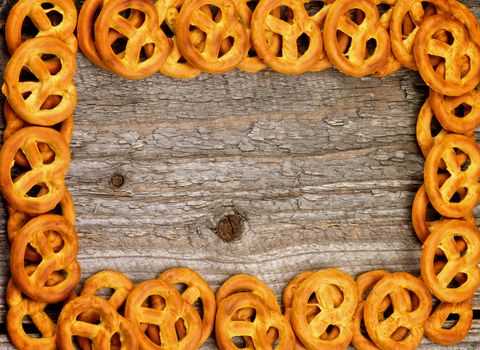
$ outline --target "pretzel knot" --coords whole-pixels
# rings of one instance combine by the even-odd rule
[[[468,139],[465,135],[451,134],[446,136],[432,148],[426,160],[425,167],[425,188],[432,205],[441,215],[452,218],[459,218],[467,216],[475,206],[480,195],[480,185],[477,180],[480,175],[480,149],[477,144]],[[441,160],[446,164],[446,169],[451,176],[441,185],[438,171]],[[455,151],[455,149],[465,153],[468,157],[470,161],[468,168],[464,171],[458,160],[458,155]],[[461,188],[467,189],[467,194],[458,201],[455,201],[454,194]]]
[[[141,348],[147,350],[160,350],[165,349],[192,350],[197,348],[202,336],[202,322],[195,308],[184,300],[178,291],[172,286],[163,281],[157,279],[142,282],[135,287],[128,297],[125,309],[125,316],[132,324],[133,330],[139,342]],[[162,344],[157,344],[145,334],[141,324],[153,325],[159,328],[159,338]],[[175,324],[181,320],[187,332],[183,338],[176,333]],[[153,296],[162,298],[161,308],[150,307],[148,304]]]
[[[480,260],[480,236],[475,226],[462,220],[449,220],[435,226],[430,235],[425,242],[422,250],[421,263],[421,267],[422,277],[425,283],[436,297],[442,301],[449,302],[460,302],[472,297],[480,282],[480,269],[477,267]],[[447,262],[440,271],[436,272],[434,268],[436,250],[439,248],[444,252]],[[460,273],[466,278],[459,286],[452,286],[451,284],[456,275]],[[457,240],[461,240],[465,243],[466,247],[463,252],[458,249]]]
[[[77,235],[73,226],[68,220],[61,216],[53,214],[45,214],[34,218],[22,227],[13,242],[11,249],[12,253],[10,257],[10,266],[15,284],[27,295],[33,299],[44,302],[50,303],[54,303],[65,300],[78,283],[80,279],[80,268],[76,260],[76,256],[78,249]],[[42,257],[42,261],[31,275],[27,274],[24,259],[26,251],[28,245],[34,248],[38,254]],[[47,231],[53,231],[62,239],[63,244],[59,250],[54,250],[47,238]],[[63,270],[65,278],[57,284],[49,286],[47,283],[52,274]]]
[[[353,2],[350,0],[338,0],[331,6],[326,19],[324,32],[325,48],[328,56],[334,66],[346,74],[356,77],[361,77],[375,72],[381,68],[386,62],[390,53],[390,42],[388,33],[381,25],[377,8],[370,0],[360,0]],[[338,30],[351,38],[351,42],[350,47],[347,52],[343,52],[338,42],[337,35]],[[360,26],[345,14],[352,10],[363,11],[365,17]],[[369,53],[367,43],[372,40],[377,44],[373,53]]]
[[[364,310],[364,320],[366,328],[370,337],[377,346],[382,349],[415,349],[420,343],[422,339],[424,331],[423,324],[428,317],[432,306],[432,300],[428,290],[421,280],[407,273],[398,272],[389,274],[384,277],[374,286],[366,300]],[[379,314],[383,314],[384,308],[383,304],[386,298],[390,298],[393,309],[393,312],[386,318],[379,318]],[[395,332],[400,329],[406,329],[410,332],[406,338],[397,341],[394,336]],[[418,305],[412,312],[412,305],[409,293],[413,293],[418,301]]]
[[[434,90],[440,93],[450,96],[460,96],[474,89],[476,85],[480,82],[480,49],[474,42],[470,40],[469,35],[465,27],[451,15],[443,14],[427,17],[415,37],[414,54],[420,74],[427,85]],[[435,34],[442,30],[444,30],[452,36],[453,42],[449,43],[435,37]],[[444,61],[435,69],[430,60],[430,56],[441,57]]]
[[[73,350],[76,348],[73,342],[74,336],[90,339],[92,342],[92,349],[98,349],[107,350],[111,349],[111,339],[117,332],[120,336],[121,341],[120,348],[136,350],[138,347],[136,339],[131,329],[130,323],[125,319],[119,315],[111,304],[102,298],[94,296],[81,296],[72,300],[63,308],[61,313],[57,322],[58,335],[57,343],[62,350]],[[94,312],[100,320],[98,324],[93,324],[78,320],[81,314]]]
[[[259,57],[274,70],[286,74],[299,74],[308,71],[319,59],[322,55],[323,49],[323,41],[321,32],[319,27],[314,20],[310,18],[304,7],[306,1],[278,0],[261,0],[257,5],[253,13],[251,22],[252,28],[252,38],[253,45]],[[275,11],[282,6],[286,6],[292,14],[289,19],[283,20],[275,15]],[[271,44],[271,32],[279,35],[282,39],[281,54],[279,54],[276,46]],[[303,34],[309,37],[308,47],[305,52],[301,53],[297,41]]]
[[[25,121],[31,124],[46,126],[57,124],[73,114],[77,98],[76,89],[73,82],[76,67],[74,54],[63,42],[57,39],[48,37],[39,37],[26,41],[16,50],[7,64],[5,71],[5,81],[2,90],[14,112]],[[42,58],[46,55],[53,55],[61,61],[61,69],[53,75],[50,71],[47,62]],[[45,103],[50,96],[58,96],[61,100],[51,108],[45,108]],[[29,72],[35,76],[36,80],[19,81],[23,71]]]
[[[210,73],[222,73],[232,69],[244,58],[248,48],[247,34],[244,27],[240,21],[235,5],[232,0],[193,0],[185,3],[182,7],[177,20],[176,31],[177,41],[179,49],[182,54],[193,66]],[[205,44],[201,46],[196,46],[191,35],[191,26],[205,33]],[[212,6],[217,8],[221,15],[217,14],[219,23],[211,16],[202,9],[206,6]],[[222,55],[220,52],[223,41],[230,38],[234,38],[233,44],[229,50]]]
[[[159,30],[160,25],[155,6],[148,0],[122,0],[118,1],[109,1],[105,3],[94,26],[95,38],[95,44],[99,54],[108,68],[122,76],[133,79],[140,79],[148,76],[159,70],[160,66],[164,63],[170,51],[170,45],[163,31]],[[143,22],[137,23],[122,16],[125,11],[134,11],[143,14],[144,18]],[[112,31],[118,35],[118,40],[123,40],[126,46],[117,53],[114,46],[117,40],[112,42],[111,35]],[[151,48],[147,58],[145,50],[146,46]]]
[[[40,127],[28,127],[22,129],[8,139],[0,151],[0,186],[7,201],[18,210],[31,215],[35,215],[47,212],[55,208],[64,196],[65,187],[64,179],[70,160],[69,148],[61,135],[56,130]],[[11,170],[15,164],[14,158],[21,149],[30,164],[30,169],[23,172],[12,180]],[[45,164],[38,147],[39,142],[47,144],[55,154],[53,161]],[[47,193],[30,194],[29,192],[38,185],[44,186],[48,189]]]
[[[352,339],[353,333],[353,324],[352,320],[356,307],[358,299],[357,287],[352,278],[340,270],[334,269],[327,269],[315,273],[302,282],[296,291],[293,299],[291,321],[296,334],[307,349],[346,348]],[[333,326],[339,329],[336,337],[332,339],[322,339],[322,335],[326,334],[329,327]],[[308,309],[313,306],[317,307],[320,311],[312,320],[308,316]],[[339,305],[334,298],[335,294],[331,292],[332,288],[338,289],[343,296]],[[313,294],[317,300],[314,301],[310,300]]]
[[[215,326],[216,339],[220,348],[224,350],[238,350],[239,348],[233,343],[232,338],[239,336],[250,338],[253,344],[253,349],[266,349],[273,348],[266,333],[270,329],[275,329],[278,335],[278,343],[275,348],[278,350],[291,350],[295,342],[294,334],[286,318],[280,313],[269,309],[262,298],[252,293],[244,292],[232,294],[222,301],[217,311]],[[251,309],[255,311],[255,320],[236,320],[233,316],[243,309]]]
[[[22,43],[22,28],[28,16],[38,31],[36,37],[49,37],[56,38],[66,43],[74,54],[77,50],[77,43],[73,34],[76,25],[77,17],[77,12],[74,2],[70,0],[19,0],[12,8],[7,19],[5,31],[5,36],[8,49],[12,55]],[[48,17],[55,13],[61,14],[61,21],[56,24],[55,19]]]

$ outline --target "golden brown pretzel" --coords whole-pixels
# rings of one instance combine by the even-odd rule
[[[46,126],[55,125],[72,115],[76,104],[77,94],[73,79],[76,67],[74,54],[63,42],[57,39],[48,37],[38,37],[26,41],[16,50],[7,64],[5,71],[5,81],[2,90],[14,112],[25,121],[31,124]],[[42,59],[42,55],[53,55],[61,61],[61,69],[55,74],[51,73],[46,62]],[[51,95],[61,96],[61,101],[52,108],[43,109],[47,100]],[[19,81],[22,70],[28,70],[39,80]]]
[[[292,306],[291,322],[297,336],[307,349],[344,349],[351,341],[353,334],[353,324],[352,320],[358,300],[358,294],[356,285],[352,278],[340,270],[334,269],[327,269],[316,272],[300,284],[295,293]],[[307,315],[307,310],[313,305],[310,299],[315,293],[317,306],[320,311],[313,319],[309,321]],[[326,333],[330,326],[338,327],[338,335],[332,339],[322,339],[321,336]],[[340,305],[336,305],[334,297],[331,292],[332,286],[338,288],[343,295],[343,299]]]
[[[477,144],[469,140],[466,136],[455,134],[451,134],[446,136],[432,148],[426,160],[425,167],[425,188],[432,205],[441,215],[452,218],[459,218],[467,216],[476,204],[480,195],[480,185],[477,180],[480,175],[480,149]],[[458,160],[455,149],[464,152],[470,158],[470,163],[467,169],[463,170]],[[438,174],[439,165],[442,159],[450,176],[441,186]],[[459,188],[465,188],[467,191],[466,195],[458,202],[452,202],[453,197]]]
[[[199,348],[208,338],[212,332],[215,318],[216,308],[216,302],[214,293],[208,284],[194,271],[188,268],[172,268],[161,273],[156,277],[172,285],[185,285],[186,289],[181,293],[183,298],[190,304],[193,305],[199,301],[201,301],[202,309],[198,316],[202,315],[202,336],[198,345]]]
[[[81,337],[91,339],[93,350],[107,350],[111,349],[111,339],[116,333],[120,334],[121,344],[120,350],[137,350],[139,345],[128,321],[119,315],[111,304],[102,298],[94,296],[81,296],[72,300],[63,308],[57,323],[58,336],[57,342],[61,350],[74,350],[75,346],[73,342],[73,336]],[[100,320],[98,324],[88,323],[84,321],[79,321],[78,318],[81,314],[92,312],[98,315]]]
[[[375,284],[366,300],[364,308],[364,322],[369,335],[373,342],[381,349],[399,349],[404,350],[415,349],[420,343],[423,337],[424,329],[423,324],[428,317],[432,306],[432,300],[428,290],[421,280],[407,273],[401,272],[395,272],[387,275]],[[393,307],[393,313],[384,319],[379,319],[378,315],[382,312],[384,300],[389,297]],[[402,329],[409,329],[409,334],[405,339],[397,340],[392,336],[397,330]],[[412,307],[410,302],[410,298],[405,298],[405,291],[413,293],[418,300],[418,305],[412,312]]]
[[[308,14],[304,7],[305,0],[298,1],[286,0],[260,0],[253,14],[251,21],[251,39],[254,47],[259,57],[271,68],[276,71],[287,74],[299,74],[307,71],[318,61],[322,54],[323,50],[323,41],[321,32],[318,26]],[[286,6],[293,15],[291,19],[283,20],[275,15],[275,11],[282,6]],[[297,41],[301,35],[307,35],[309,39],[307,51],[300,53]],[[275,45],[271,46],[271,32],[275,33],[282,37],[282,42],[281,53],[280,55]]]
[[[55,208],[64,196],[64,177],[70,161],[70,154],[68,146],[62,136],[56,130],[40,127],[27,127],[22,129],[8,139],[0,151],[0,186],[7,201],[18,210],[28,214],[35,215],[47,212]],[[11,170],[15,164],[14,159],[19,150],[24,153],[30,164],[31,170],[26,170],[12,180]],[[55,154],[54,160],[50,163],[44,165],[41,153],[38,148],[39,143],[47,143]],[[37,185],[45,185],[49,192],[29,195],[29,191]]]
[[[474,90],[458,97],[451,97],[440,94],[433,90],[430,90],[430,99],[433,111],[443,128],[456,133],[465,134],[469,134],[473,132],[476,127],[480,124],[480,91]],[[456,115],[455,111],[459,106],[464,106],[464,115],[460,116]]]
[[[470,9],[459,1],[455,0],[448,0],[450,7],[450,11],[456,19],[460,21],[467,29],[469,33],[471,39],[476,45],[480,47],[480,24],[476,17],[470,10]]]
[[[16,115],[11,108],[7,101],[5,102],[3,110],[6,124],[3,134],[3,141],[6,142],[8,138],[22,128],[32,125],[27,123]],[[74,123],[73,115],[61,122],[58,126],[58,131],[64,136],[67,143],[70,143],[73,132]],[[52,161],[54,154],[46,144],[39,144],[39,149],[42,154],[44,162]],[[22,152],[17,152],[15,159],[16,164],[22,167],[29,167],[28,161]],[[43,108],[50,108],[57,104],[59,99],[55,96],[50,96],[46,101]]]
[[[215,326],[215,331],[217,344],[221,350],[236,350],[241,349],[233,343],[232,338],[239,336],[251,338],[252,346],[248,349],[272,349],[272,345],[267,334],[268,329],[275,329],[278,336],[278,342],[275,349],[280,350],[291,350],[295,343],[295,339],[294,334],[288,321],[282,314],[271,309],[266,305],[265,300],[256,294],[245,292],[233,294],[222,300],[217,311]],[[255,320],[237,320],[234,315],[239,313],[243,309],[248,309],[255,310]]]
[[[325,48],[328,56],[332,64],[338,69],[344,73],[356,77],[361,77],[375,72],[381,68],[387,61],[390,51],[390,43],[388,33],[381,24],[379,17],[378,11],[374,3],[368,0],[360,0],[353,2],[350,0],[337,0],[331,5],[326,19],[324,31]],[[351,42],[350,47],[347,52],[343,52],[339,45],[337,37],[337,31],[340,31],[351,38]],[[360,10],[365,14],[365,18],[360,26],[344,14],[352,10]],[[376,45],[375,51],[372,54],[368,53],[367,42],[375,39]]]
[[[174,287],[163,281],[157,279],[138,283],[128,297],[125,309],[125,316],[132,324],[133,329],[142,350],[154,349],[159,350],[167,349],[190,350],[197,349],[199,343],[202,336],[202,322],[197,312],[194,307],[183,299],[180,294]],[[162,344],[158,345],[147,336],[142,328],[142,324],[154,325],[159,327],[160,337]],[[163,298],[163,307],[161,310],[143,305],[153,296],[157,296]],[[180,340],[175,328],[175,324],[181,319],[187,331],[185,336]]]
[[[20,229],[11,246],[10,267],[13,279],[18,288],[32,299],[49,303],[55,303],[66,299],[80,280],[80,268],[76,258],[78,248],[77,235],[73,226],[68,220],[61,216],[53,214],[46,214],[33,218]],[[29,276],[24,260],[26,249],[29,244],[41,255],[42,260],[33,273]],[[48,231],[55,231],[63,242],[60,250],[54,251],[47,238]],[[47,285],[52,273],[63,271],[64,279],[55,285]]]
[[[77,13],[75,5],[72,0],[19,0],[11,9],[7,18],[5,30],[5,37],[8,49],[11,55],[21,45],[24,40],[22,37],[22,27],[26,18],[29,17],[34,25],[38,30],[37,37],[51,37],[59,39],[67,44],[72,52],[76,53],[77,49],[77,43],[73,34],[77,20]],[[61,23],[56,23],[47,16],[55,12],[61,14]]]
[[[474,89],[480,81],[480,49],[474,42],[470,40],[469,35],[465,27],[451,15],[445,14],[436,14],[438,15],[426,17],[415,38],[414,49],[414,55],[420,75],[427,85],[432,89],[440,93],[451,96],[460,96]],[[447,31],[453,38],[453,43],[450,45],[439,39],[435,38],[435,34],[442,30]],[[430,61],[431,56],[441,57],[445,60],[435,68]],[[464,64],[466,59],[469,64]]]
[[[8,208],[9,217],[7,223],[7,230],[9,242],[12,243],[14,239],[18,234],[18,232],[32,217],[25,214],[8,205],[7,210]],[[75,225],[75,220],[76,216],[74,204],[71,196],[66,187],[65,190],[65,194],[57,207],[52,213],[57,213],[63,216],[73,225]],[[54,250],[59,249],[63,243],[60,237],[53,231],[51,232],[47,232],[47,238]],[[27,246],[25,257],[26,260],[37,263],[41,261],[41,257],[31,246]]]
[[[226,72],[234,68],[243,58],[247,51],[248,45],[247,34],[243,25],[241,23],[234,2],[230,0],[192,0],[187,2],[183,5],[177,18],[176,33],[178,47],[183,56],[194,66],[205,72],[213,73],[213,74]],[[205,44],[201,47],[196,46],[191,35],[191,27],[198,29],[206,34]],[[220,22],[217,22],[202,9],[209,5],[217,7],[221,13]],[[223,41],[230,37],[234,38],[234,43],[230,50],[222,55],[220,53],[220,49]]]
[[[156,72],[165,61],[170,51],[170,45],[163,31],[159,30],[160,25],[157,12],[154,5],[148,0],[119,0],[115,1],[109,1],[104,4],[94,26],[95,38],[95,45],[99,55],[109,69],[124,77],[134,79],[139,79],[144,78]],[[111,35],[112,31],[120,34],[126,41],[126,48],[121,52],[117,54],[114,50]],[[126,11],[142,13],[144,20],[138,28],[136,24],[120,14]],[[152,48],[149,53],[142,57],[142,49],[148,45]]]
[[[451,345],[459,342],[465,338],[468,334],[472,325],[473,313],[471,302],[472,301],[468,299],[459,303],[441,303],[430,316],[425,323],[425,334],[432,342],[443,345]],[[454,326],[450,328],[443,328],[444,325],[449,315],[455,314],[460,317]]]
[[[472,297],[480,283],[480,270],[478,266],[480,259],[480,234],[474,225],[462,220],[447,220],[436,225],[422,247],[421,268],[422,279],[435,296],[442,301],[447,302],[460,302]],[[439,247],[444,252],[447,262],[439,272],[436,272],[434,266],[436,251]],[[451,286],[451,283],[458,273],[462,274],[466,277],[466,281],[458,286]],[[462,252],[458,250],[457,243],[458,238],[463,240],[466,245],[466,249]]]
[[[390,30],[390,35],[393,52],[398,61],[404,66],[412,70],[417,70],[417,65],[413,53],[413,49],[415,38],[419,28],[423,23],[426,17],[437,12],[449,12],[450,8],[446,0],[427,0],[426,2],[435,7],[434,13],[428,13],[431,8],[424,9],[422,2],[425,0],[397,0],[392,16]],[[411,25],[405,25],[406,21]]]

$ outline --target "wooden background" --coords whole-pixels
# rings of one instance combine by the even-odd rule
[[[177,265],[195,268],[215,289],[226,279],[235,273],[250,273],[265,281],[279,296],[289,279],[303,270],[337,267],[354,276],[368,270],[381,268],[393,271],[419,272],[420,245],[412,230],[410,213],[413,197],[423,178],[423,160],[415,140],[416,116],[425,98],[426,88],[416,73],[403,70],[385,79],[348,77],[334,70],[297,76],[287,76],[268,71],[251,75],[237,71],[221,75],[203,75],[193,80],[175,80],[158,74],[142,81],[129,81],[100,70],[78,53],[76,82],[79,96],[75,117],[75,130],[71,145],[72,159],[66,182],[76,204],[80,252],[78,257],[85,278],[102,269],[119,269],[135,281],[153,278],[160,271]],[[5,206],[0,203],[0,349],[11,349],[6,334],[4,293],[9,274]],[[227,214],[236,214],[244,220],[243,233],[239,240],[229,243],[222,241],[216,234],[217,223]],[[480,296],[478,292],[474,302],[476,320],[468,338],[454,349],[476,349],[480,347]],[[0,41],[0,70],[2,74],[8,58],[2,33]],[[0,6],[1,32],[10,1],[4,0]],[[480,1],[464,1],[479,16]],[[421,349],[440,349],[425,339]],[[202,349],[215,349],[213,339]],[[117,182],[122,176],[125,183],[119,187]],[[1,118],[0,129],[5,128]]]

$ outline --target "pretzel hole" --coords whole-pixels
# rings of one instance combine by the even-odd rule
[[[337,43],[339,43],[342,37],[346,37],[349,39],[351,38],[345,33],[340,30],[337,30],[336,34],[337,38]],[[352,42],[352,40],[348,40],[342,53],[345,54],[346,54],[349,52]]]
[[[22,69],[20,72],[19,78],[19,82],[39,82],[39,81],[38,77],[29,70],[26,68],[22,68]]]
[[[161,28],[162,30],[168,38],[173,38],[175,34],[169,26],[167,22],[165,21],[161,24]]]
[[[426,208],[426,213],[425,218],[427,222],[434,222],[440,220],[442,217],[434,208],[431,204],[430,202],[429,202]]]
[[[468,244],[464,239],[462,236],[455,236],[454,239],[456,244],[457,250],[460,254],[461,257],[463,257],[467,254],[468,248]]]
[[[22,24],[21,31],[21,35],[22,41],[24,41],[30,38],[36,37],[39,33],[39,29],[35,26],[32,20],[27,16],[24,20]]]
[[[379,13],[379,15],[380,17],[390,10],[392,7],[391,5],[384,3],[380,3],[377,5],[377,9]]]
[[[375,52],[377,47],[377,43],[376,39],[372,38],[368,40],[366,44],[367,51],[370,56],[374,55]]]
[[[462,67],[461,72],[461,78],[464,78],[470,71],[471,64],[470,61],[470,57],[468,56],[464,56],[463,59]]]
[[[379,313],[378,317],[380,322],[387,319],[393,314],[394,310],[393,304],[391,301],[388,306],[383,312]]]
[[[351,9],[344,14],[344,15],[350,19],[355,23],[360,26],[364,21],[366,17],[366,14],[361,9],[357,9],[353,8],[355,9]]]
[[[324,340],[331,341],[335,339],[339,336],[340,332],[340,328],[334,325],[329,325],[326,330],[320,337],[320,339]]]
[[[113,51],[116,55],[118,55],[124,52],[125,52],[128,41],[128,38],[127,38],[119,33],[118,32],[119,36],[111,45],[111,47]]]
[[[214,5],[208,5],[209,8],[212,16],[212,18],[216,23],[220,23],[222,20],[223,15],[222,10],[218,7]]]
[[[454,109],[454,115],[459,118],[462,118],[466,116],[472,112],[472,105],[466,103],[462,103]]]
[[[392,333],[391,337],[394,341],[399,342],[406,340],[410,335],[411,333],[409,329],[404,327],[399,327]]]
[[[47,12],[46,13],[46,14],[49,19],[53,27],[60,25],[63,20],[63,15],[59,12],[56,10],[52,10]]]
[[[145,45],[141,48],[139,57],[138,58],[138,62],[141,63],[146,61],[151,57],[153,52],[155,52],[155,48],[149,45],[151,45],[152,44],[148,44],[146,45]]]
[[[306,1],[308,2],[304,3],[304,7],[310,17],[314,16],[315,15],[322,10],[325,6],[325,1]]]
[[[433,114],[430,124],[430,133],[432,137],[436,137],[443,129],[443,128],[436,117]]]
[[[253,13],[258,4],[259,0],[247,0],[247,5],[250,11]]]
[[[302,33],[297,39],[297,48],[299,55],[303,55],[308,49],[310,43],[310,39],[308,35],[306,33]]]
[[[32,319],[29,315],[25,315],[23,319],[22,320],[22,324],[24,332],[31,338],[36,338],[34,339],[42,338],[42,334],[35,324]]]
[[[236,347],[241,349],[248,348],[249,348],[249,344],[253,344],[253,340],[251,337],[247,336],[243,337],[239,336],[235,336],[231,338],[232,342]]]
[[[453,328],[457,325],[460,320],[460,315],[456,313],[450,313],[447,318],[445,322],[442,325],[442,329],[444,329],[448,330]]]
[[[160,328],[158,325],[148,324],[143,324],[142,322],[142,327],[146,327],[146,334],[147,334],[150,341],[155,344],[160,346],[162,345],[161,341],[160,332]]]
[[[31,188],[30,188],[26,194],[26,197],[30,197],[34,198],[38,197],[41,190],[42,190],[42,186],[40,184],[36,184],[38,185],[35,185]]]
[[[186,328],[184,320],[181,318],[175,322],[175,328],[177,336],[177,338],[179,341],[186,337],[187,333],[187,328]]]
[[[41,3],[41,7],[45,10],[53,9],[54,7],[54,5],[53,4],[48,2],[43,2],[45,3]]]

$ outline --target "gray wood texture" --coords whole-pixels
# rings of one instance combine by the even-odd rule
[[[424,161],[415,140],[416,117],[425,98],[426,88],[417,73],[402,70],[387,78],[350,78],[332,69],[319,73],[288,76],[268,71],[252,74],[237,71],[220,75],[204,75],[192,80],[177,80],[158,75],[139,81],[129,81],[100,70],[78,53],[76,82],[79,96],[75,117],[75,130],[71,145],[72,159],[67,178],[68,187],[75,201],[80,248],[79,259],[84,279],[95,272],[107,268],[120,270],[136,281],[152,278],[159,272],[170,267],[185,266],[195,269],[216,289],[228,277],[237,273],[250,273],[265,281],[279,296],[289,279],[303,270],[337,267],[354,276],[371,269],[418,272],[421,246],[412,230],[410,212],[414,194],[422,182]],[[5,319],[4,293],[9,274],[5,203],[0,204],[0,325]],[[237,212],[245,220],[243,236],[238,240],[226,244],[214,233],[219,218]],[[480,349],[480,323],[476,319],[471,333],[465,341],[452,349]],[[8,58],[2,33],[0,37],[0,72],[2,76]],[[0,349],[10,349],[4,328],[0,326]],[[111,176],[123,175],[125,182],[119,189],[111,184]],[[479,17],[480,4],[477,0],[464,1]],[[6,0],[0,4],[0,23],[5,18]],[[420,349],[441,349],[425,340]],[[476,294],[473,307],[480,311],[480,293]],[[202,349],[215,349],[213,339]],[[5,128],[1,118],[0,129]]]

